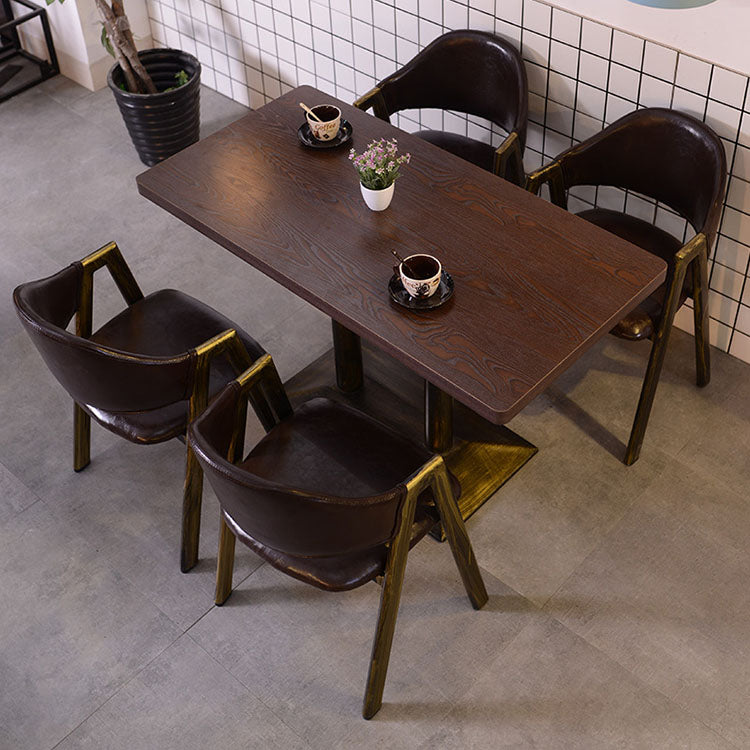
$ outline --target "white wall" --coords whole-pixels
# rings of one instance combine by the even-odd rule
[[[682,51],[716,64],[744,73],[750,73],[750,2],[746,0],[719,0],[703,7],[676,10],[643,6],[624,0],[552,0],[552,5],[591,19]]]

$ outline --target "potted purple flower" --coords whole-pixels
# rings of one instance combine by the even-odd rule
[[[398,156],[397,143],[395,138],[389,141],[383,139],[371,142],[362,154],[357,155],[353,148],[350,152],[349,157],[359,176],[361,191],[366,204],[372,211],[382,211],[388,207],[392,199],[395,186],[395,180],[399,177],[401,165],[410,161],[410,153]]]

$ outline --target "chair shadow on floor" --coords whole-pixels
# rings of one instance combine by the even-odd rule
[[[626,448],[626,443],[619,439],[591,414],[571,399],[563,392],[553,387],[547,391],[554,405],[560,414],[574,424],[584,433],[617,459],[622,461]]]
[[[551,406],[583,433],[620,461],[625,457],[626,444],[632,422],[627,422],[627,432],[623,432],[624,441],[600,420],[600,416],[606,420],[606,409],[602,408],[601,412],[595,413],[584,408],[575,400],[574,394],[579,388],[586,389],[584,381],[587,377],[618,378],[618,385],[612,389],[612,398],[619,401],[635,418],[640,392],[648,361],[650,346],[638,346],[639,342],[626,342],[607,336],[599,342],[543,393],[548,400],[534,402],[525,408],[524,413],[532,416]],[[681,360],[685,358],[686,341],[675,342],[676,337],[685,336],[692,342],[692,336],[681,331],[674,330],[670,341],[666,364],[660,376],[660,384],[656,399],[670,388],[688,387],[695,389],[693,362],[687,360],[681,365]],[[623,429],[623,425],[614,426],[618,432]]]

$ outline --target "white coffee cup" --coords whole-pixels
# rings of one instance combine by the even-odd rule
[[[398,267],[400,277],[403,285],[409,295],[418,298],[427,298],[436,292],[440,283],[442,271],[441,262],[434,257],[424,254],[416,254],[407,257]],[[409,267],[405,269],[405,264]]]
[[[307,121],[313,136],[318,140],[330,140],[336,137],[340,128],[341,116],[341,112],[339,108],[333,105],[327,104],[321,104],[311,108],[312,112],[319,117],[321,121],[317,120],[308,113],[306,115]]]

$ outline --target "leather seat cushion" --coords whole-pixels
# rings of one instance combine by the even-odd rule
[[[345,591],[358,587],[384,573],[387,553],[387,549],[383,546],[347,555],[309,558],[290,555],[271,548],[257,541],[242,530],[225,511],[224,518],[236,536],[260,557],[276,568],[297,579],[326,591]],[[424,537],[436,522],[436,517],[429,508],[420,507],[417,512],[410,542],[410,548]]]
[[[128,307],[95,332],[90,339],[95,342],[119,350],[147,356],[175,356],[194,348],[217,334],[231,328],[236,329],[252,360],[262,355],[265,351],[257,342],[227,317],[191,296],[176,290],[164,289],[147,296]],[[161,442],[185,433],[188,416],[188,401],[184,400],[153,410],[134,412],[110,412],[83,405],[87,412],[110,430],[133,442],[144,443]],[[237,374],[228,359],[222,356],[213,361],[210,374],[210,398]]]
[[[402,483],[433,455],[423,446],[413,443],[385,425],[356,410],[328,399],[318,398],[306,403],[263,438],[239,466],[251,473],[274,482],[326,496],[365,497],[385,492]],[[302,580],[327,590],[348,590],[383,573],[386,551],[384,547],[329,558],[303,558],[289,555],[267,547],[240,530],[228,519],[236,534],[259,555],[276,567]],[[426,534],[435,522],[432,493],[426,490],[420,498],[411,539],[413,545]],[[451,476],[455,497],[460,496],[460,484]]]
[[[620,212],[599,208],[583,211],[576,215],[664,259],[670,267],[674,265],[674,257],[682,245],[681,241],[670,234],[648,222]],[[660,321],[666,292],[666,285],[662,284],[659,288],[623,318],[611,332],[622,338],[637,340],[651,337]],[[692,275],[688,273],[681,291],[680,306],[692,292]]]
[[[414,133],[415,135],[447,151],[488,171],[493,172],[495,149],[490,145],[471,138],[447,132],[427,130]]]

